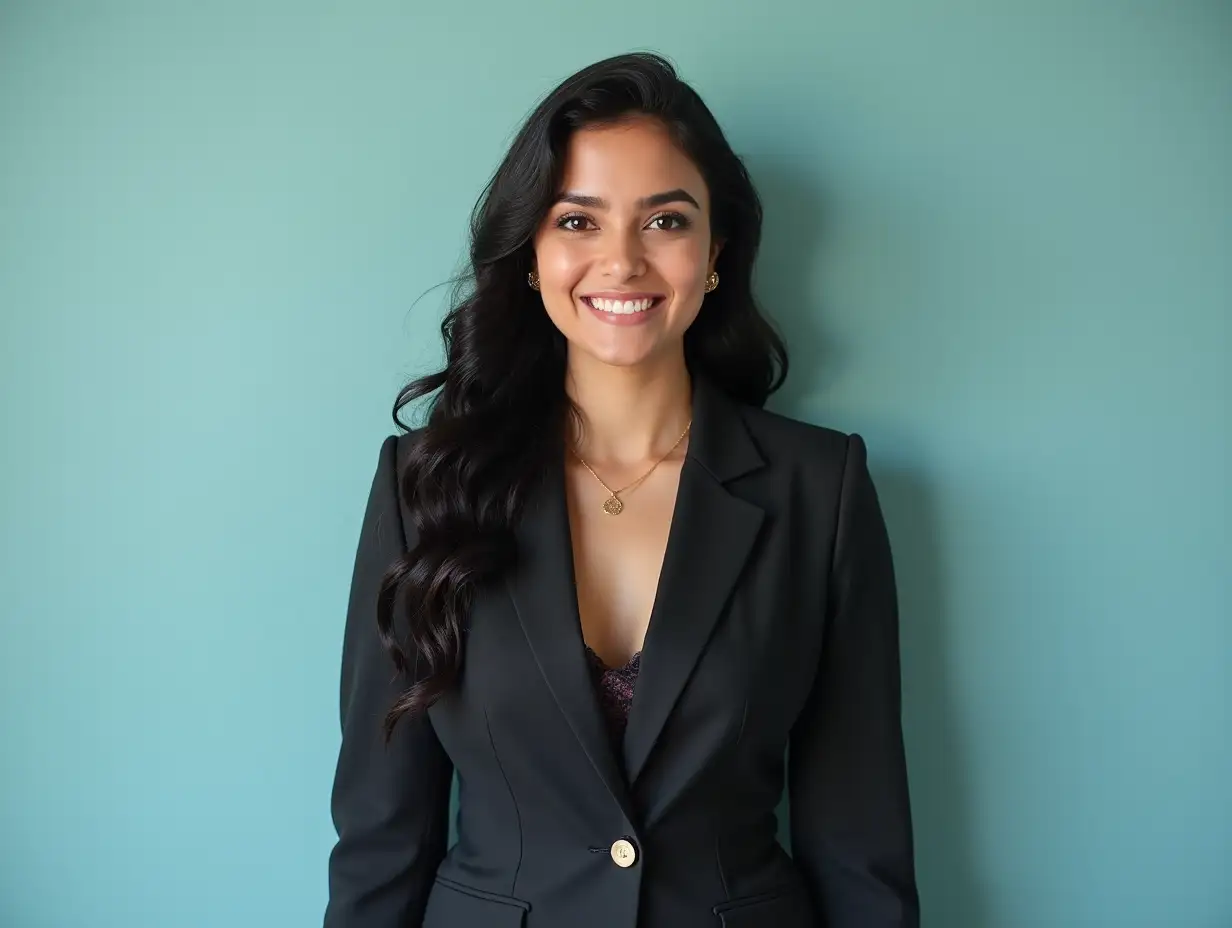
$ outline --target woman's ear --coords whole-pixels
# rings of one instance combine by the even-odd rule
[[[723,239],[713,239],[710,248],[708,273],[714,272],[717,258],[725,242]]]

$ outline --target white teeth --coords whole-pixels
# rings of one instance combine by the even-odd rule
[[[655,299],[644,299],[628,301],[613,300],[594,298],[586,298],[590,305],[599,310],[615,314],[630,314],[646,311],[655,303]]]

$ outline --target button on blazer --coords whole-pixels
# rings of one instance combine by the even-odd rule
[[[383,571],[417,539],[396,476],[415,433],[384,439],[358,542],[344,636],[341,679],[342,737],[331,799],[338,839],[330,856],[326,928],[909,928],[919,924],[907,776],[901,727],[898,615],[890,544],[861,439],[732,401],[712,381],[694,377],[693,426],[623,742],[610,738],[588,668],[578,614],[562,461],[550,467],[516,527],[518,567],[474,597],[463,642],[463,668],[455,685],[422,716],[401,718],[387,746],[381,724],[392,702],[412,681],[397,678],[375,630],[376,594]],[[787,788],[790,849],[776,839],[776,808]],[[459,789],[456,843],[447,847],[451,782],[456,771]]]

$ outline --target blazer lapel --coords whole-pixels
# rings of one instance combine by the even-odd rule
[[[648,627],[623,746],[627,781],[632,786],[641,774],[671,712],[703,650],[752,549],[765,516],[761,508],[729,492],[724,483],[762,466],[764,461],[747,430],[738,407],[703,376],[694,375],[692,434],[682,471],[658,587]]]
[[[629,821],[635,821],[630,795],[615,754],[606,722],[601,713],[585,654],[578,608],[570,530],[566,505],[562,452],[547,468],[540,485],[528,501],[516,531],[518,566],[508,581],[509,592],[528,643],[553,696],[590,761]]]

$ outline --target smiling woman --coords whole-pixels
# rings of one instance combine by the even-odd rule
[[[472,285],[444,319],[447,365],[405,387],[393,410],[431,395],[427,425],[386,438],[380,449],[355,562],[342,657],[342,742],[334,785],[328,928],[713,928],[775,924],[779,928],[914,928],[918,923],[910,813],[901,730],[897,604],[889,543],[861,438],[769,413],[762,406],[787,375],[786,351],[754,300],[750,284],[761,231],[761,206],[749,176],[701,98],[658,56],[635,53],[596,63],[567,79],[535,109],[481,197],[472,219]],[[775,808],[786,784],[791,803],[791,855],[776,842]],[[462,784],[458,843],[447,848],[449,792],[455,770]]]
[[[652,363],[664,352],[679,354],[685,334],[700,312],[704,283],[713,272],[722,244],[712,236],[707,187],[698,167],[677,146],[663,123],[652,117],[639,116],[580,129],[570,137],[561,194],[534,237],[536,273],[548,315],[573,349],[600,363],[628,366]]]

